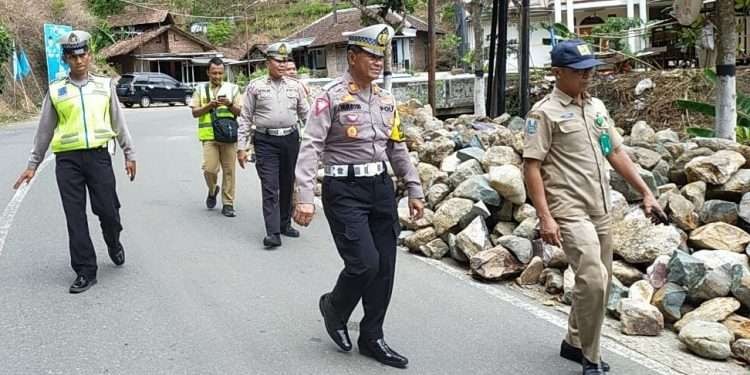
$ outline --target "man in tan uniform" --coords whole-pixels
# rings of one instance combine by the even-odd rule
[[[400,230],[392,181],[386,172],[385,163],[390,162],[396,175],[404,180],[408,193],[410,210],[413,218],[419,219],[423,213],[423,193],[416,169],[411,162],[402,134],[394,96],[372,83],[382,73],[384,48],[391,41],[393,29],[380,23],[348,34],[348,72],[323,88],[323,93],[316,97],[308,120],[296,173],[297,203],[293,220],[306,227],[311,221],[315,211],[313,194],[320,156],[326,171],[322,189],[323,207],[338,251],[345,264],[332,291],[321,296],[319,305],[328,335],[344,352],[353,349],[346,326],[351,314],[361,299],[364,311],[358,342],[359,352],[387,365],[402,368],[407,366],[409,360],[389,347],[384,341],[383,324],[393,288],[397,238]]]
[[[600,359],[600,334],[605,312],[611,274],[610,191],[608,175],[608,163],[642,194],[645,214],[660,218],[664,215],[649,188],[640,177],[633,163],[621,147],[622,139],[614,128],[614,123],[603,103],[586,92],[594,67],[600,64],[582,41],[564,41],[555,46],[551,52],[553,71],[558,81],[552,93],[537,103],[528,114],[525,128],[524,166],[525,181],[540,221],[540,234],[545,242],[562,247],[576,276],[567,336],[561,345],[561,356],[582,363],[584,375],[599,375],[609,370],[609,366]]]
[[[222,60],[216,56],[210,60],[207,68],[210,81],[204,85],[198,86],[194,92],[191,105],[193,117],[198,119],[198,135],[202,145],[203,153],[203,165],[204,177],[208,190],[206,205],[208,209],[213,209],[216,205],[216,199],[220,189],[217,183],[219,168],[222,172],[222,214],[227,217],[232,217],[236,216],[234,208],[235,172],[237,142],[222,142],[216,139],[212,125],[213,119],[223,117],[234,118],[239,114],[241,105],[241,95],[237,85],[224,81],[225,68]]]
[[[309,106],[305,97],[304,88],[300,82],[284,76],[287,62],[291,49],[284,43],[276,43],[268,46],[266,53],[269,75],[253,80],[248,84],[239,121],[239,144],[237,156],[241,167],[244,168],[248,155],[249,143],[253,142],[256,159],[256,167],[261,183],[266,236],[262,242],[268,250],[282,245],[280,235],[290,237],[299,237],[299,232],[291,226],[292,194],[295,167],[299,150],[299,131],[298,124],[306,119]]]

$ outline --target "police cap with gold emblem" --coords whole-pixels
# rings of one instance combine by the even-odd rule
[[[69,55],[81,55],[86,53],[89,49],[88,43],[91,36],[88,32],[83,31],[79,30],[75,30],[67,33],[62,36],[59,40],[64,54]]]
[[[590,69],[603,63],[595,58],[589,46],[584,42],[580,40],[567,40],[557,44],[551,51],[551,65],[554,67],[565,67],[578,70]]]
[[[268,46],[266,52],[266,57],[271,58],[278,61],[287,61],[289,58],[289,54],[291,50],[287,44],[283,42],[278,43],[274,43]]]
[[[348,45],[358,46],[367,52],[379,56],[384,56],[385,47],[386,47],[393,37],[395,33],[393,28],[384,24],[378,24],[376,25],[372,25],[353,32],[345,32],[341,34],[348,37]]]

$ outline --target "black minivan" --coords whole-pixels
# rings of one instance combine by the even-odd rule
[[[117,84],[116,89],[119,101],[129,108],[138,103],[143,108],[148,107],[153,103],[161,102],[171,105],[178,103],[189,105],[192,99],[193,89],[168,75],[163,73],[149,72],[137,72],[122,75]]]

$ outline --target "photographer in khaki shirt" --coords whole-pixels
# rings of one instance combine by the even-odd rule
[[[528,114],[525,128],[524,167],[525,180],[540,221],[540,235],[546,243],[562,247],[576,276],[567,337],[562,343],[560,355],[564,358],[582,363],[584,375],[598,375],[609,371],[609,364],[600,360],[600,334],[605,312],[612,269],[610,218],[610,193],[607,162],[642,194],[644,210],[655,221],[666,221],[666,217],[629,157],[622,148],[622,138],[614,128],[614,123],[603,103],[586,92],[595,66],[600,65],[583,42],[574,40],[558,43],[551,52],[553,72],[558,82],[553,92],[536,104]]]

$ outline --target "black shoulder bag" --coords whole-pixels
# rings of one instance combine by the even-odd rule
[[[223,143],[235,143],[238,139],[238,124],[235,118],[219,118],[218,119],[215,108],[210,111],[212,122],[212,127],[215,141]],[[210,102],[211,98],[209,84],[205,86],[207,97]]]

